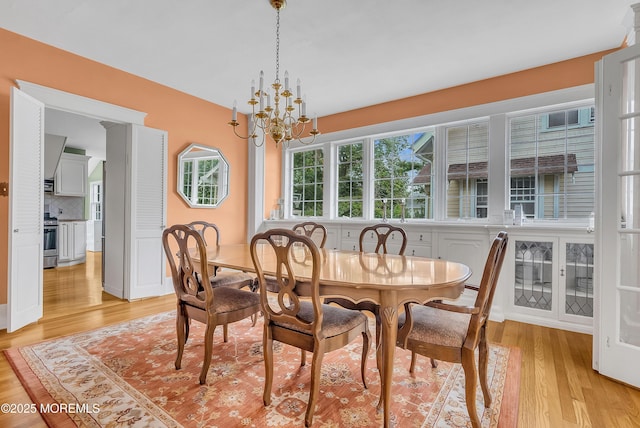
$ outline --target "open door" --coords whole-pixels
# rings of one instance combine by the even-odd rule
[[[167,132],[138,125],[127,125],[127,150],[130,164],[128,172],[129,182],[127,188],[129,195],[126,202],[130,207],[128,220],[125,224],[127,240],[129,247],[125,253],[130,255],[126,259],[130,264],[128,270],[129,274],[125,284],[125,297],[130,300],[166,294],[174,291],[166,289],[166,262],[162,242],[162,234],[166,224],[167,170]]]
[[[640,149],[640,45],[634,45],[604,57],[597,67],[597,123],[599,127],[598,162],[600,180],[597,189],[596,240],[596,283],[599,289],[600,304],[596,306],[596,328],[594,339],[594,366],[601,374],[640,388],[640,371],[637,366],[640,359]]]
[[[44,158],[44,104],[16,88],[12,88],[11,95],[9,186],[9,224],[7,332],[12,332],[41,318],[43,313],[43,177],[42,173]]]

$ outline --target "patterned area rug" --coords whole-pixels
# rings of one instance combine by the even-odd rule
[[[310,354],[306,366],[300,368],[300,350],[275,342],[275,374],[271,406],[265,407],[262,402],[264,368],[261,349],[262,325],[260,321],[253,327],[248,319],[229,326],[229,343],[223,343],[221,327],[215,331],[212,362],[205,385],[199,385],[198,379],[203,357],[202,324],[193,321],[190,337],[186,346],[181,370],[175,370],[176,341],[174,312],[169,312],[5,352],[11,364],[48,424],[53,427],[72,426],[103,427],[123,426],[148,427],[303,427],[310,380]],[[410,353],[397,348],[392,390],[392,425],[398,427],[471,427],[464,399],[464,375],[460,365],[440,362],[438,368],[432,370],[428,358],[420,357],[413,376],[408,373]],[[382,419],[375,411],[381,387],[374,352],[370,352],[367,368],[368,389],[364,389],[360,377],[359,363],[362,341],[358,339],[348,346],[325,355],[319,396],[313,422],[314,427],[380,427]],[[484,427],[514,427],[517,422],[520,369],[520,351],[491,344],[489,368],[490,385],[493,401],[491,408],[485,410],[481,391],[478,387],[477,406]]]

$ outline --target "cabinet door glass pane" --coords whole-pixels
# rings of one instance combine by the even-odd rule
[[[519,306],[551,311],[552,307],[552,266],[553,246],[553,242],[515,241],[515,258],[514,305]]]
[[[566,263],[565,314],[593,317],[593,244],[571,243],[566,243]]]

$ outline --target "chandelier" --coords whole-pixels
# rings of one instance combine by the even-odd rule
[[[306,101],[301,96],[301,88],[300,79],[297,80],[295,98],[289,84],[289,76],[286,70],[284,74],[284,85],[280,82],[279,71],[280,22],[280,10],[286,6],[286,0],[269,0],[272,6],[277,11],[276,28],[276,52],[275,79],[271,86],[273,92],[264,87],[264,72],[260,70],[258,90],[256,92],[255,79],[251,83],[251,96],[248,102],[252,109],[249,124],[250,129],[246,137],[238,134],[237,105],[234,100],[232,119],[228,124],[232,126],[235,135],[241,138],[251,140],[258,148],[264,144],[265,135],[270,135],[277,145],[283,141],[287,146],[292,139],[304,144],[311,144],[319,133],[317,126],[317,117],[310,119],[306,114]],[[309,122],[312,122],[312,129],[308,131],[308,135],[303,135]],[[258,142],[258,129],[262,129],[260,142]]]

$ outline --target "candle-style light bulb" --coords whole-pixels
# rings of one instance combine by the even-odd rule
[[[313,124],[312,128],[313,130],[317,130],[318,129],[317,126],[317,114],[314,114],[313,120],[312,124]]]
[[[237,102],[235,99],[233,103],[232,116],[232,120],[234,123],[237,119]]]
[[[289,89],[289,76],[288,71],[285,71],[284,76],[284,85],[285,91],[288,91]]]
[[[297,84],[296,95],[297,99],[300,99],[301,97],[301,82],[299,78],[297,80]]]
[[[259,89],[261,93],[263,91],[264,79],[264,73],[261,69],[259,79]]]
[[[251,81],[251,91],[250,100],[254,100],[255,94],[255,81],[253,78]]]

